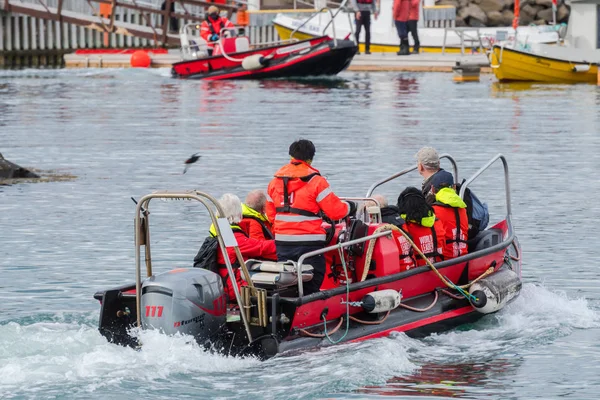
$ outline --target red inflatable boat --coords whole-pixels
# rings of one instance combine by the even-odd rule
[[[355,219],[335,222],[335,233],[324,252],[328,261],[328,281],[317,294],[303,295],[303,283],[312,278],[310,266],[302,264],[306,254],[295,263],[267,262],[256,260],[238,260],[248,285],[236,290],[236,298],[227,304],[221,276],[207,270],[185,266],[160,274],[153,274],[149,243],[148,208],[152,199],[161,198],[196,200],[205,205],[217,230],[221,249],[238,246],[227,221],[218,219],[212,210],[219,207],[215,199],[208,194],[196,191],[182,193],[160,192],[147,195],[140,200],[136,214],[136,283],[95,293],[95,298],[101,302],[100,331],[110,342],[132,346],[141,345],[130,328],[157,329],[167,334],[190,334],[207,347],[232,355],[250,355],[266,358],[282,353],[353,341],[359,341],[386,336],[392,332],[404,332],[411,336],[421,336],[446,330],[498,311],[518,296],[521,288],[521,250],[512,225],[507,161],[499,154],[463,183],[460,195],[485,170],[501,161],[505,174],[498,174],[494,182],[506,192],[506,214],[496,223],[469,240],[469,254],[460,257],[407,270],[401,269],[399,247],[396,237],[401,233],[391,225],[383,224],[377,207],[369,207],[368,212]],[[365,196],[350,199],[367,201],[376,187],[415,170],[414,166],[373,184]],[[454,177],[458,181],[456,162],[448,155],[442,155],[454,166]],[[141,275],[142,254],[145,254],[146,278]],[[233,268],[225,254],[230,279],[234,279]]]

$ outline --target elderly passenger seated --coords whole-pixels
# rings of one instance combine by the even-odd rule
[[[244,203],[242,203],[242,213],[243,217],[240,223],[240,227],[247,233],[249,237],[260,240],[267,240],[274,239],[272,232],[272,226],[265,215],[266,195],[264,191],[259,189],[249,192]]]
[[[380,194],[376,194],[371,197],[379,202],[379,203],[382,220],[383,223],[391,224],[396,226],[400,228],[404,225],[405,221],[400,217],[400,213],[398,207],[394,205],[389,205],[386,197]],[[367,208],[373,203],[369,202],[371,204],[367,204]]]
[[[275,243],[274,240],[258,240],[250,237],[238,226],[242,218],[242,205],[240,200],[236,195],[227,193],[223,195],[218,201],[225,214],[221,217],[226,217],[232,229],[240,251],[244,260],[253,258],[273,260],[277,260]],[[223,279],[225,291],[231,301],[235,299],[235,294],[231,280],[228,276],[226,265],[221,251],[218,247],[216,259],[219,274]],[[238,286],[246,285],[241,276],[240,266],[233,248],[227,248],[227,253],[234,270],[235,276]],[[210,229],[210,236],[216,237],[216,231],[213,225]]]

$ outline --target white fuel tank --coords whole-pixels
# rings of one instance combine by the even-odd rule
[[[473,284],[469,289],[469,293],[477,298],[471,302],[474,308],[478,311],[484,314],[492,313],[501,309],[511,301],[517,298],[521,290],[522,284],[520,277],[513,271],[509,269],[503,269],[488,276]]]
[[[398,307],[401,302],[401,294],[393,289],[387,289],[369,293],[362,298],[362,306],[365,311],[369,313],[378,313],[390,311]]]

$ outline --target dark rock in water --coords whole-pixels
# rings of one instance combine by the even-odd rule
[[[30,171],[3,158],[2,154],[0,152],[0,179],[6,179],[29,178],[40,178],[40,176]]]

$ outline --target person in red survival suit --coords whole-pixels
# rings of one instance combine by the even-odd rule
[[[208,15],[206,20],[201,23],[200,33],[201,37],[207,42],[209,55],[212,55],[214,47],[214,42],[218,41],[220,37],[222,29],[227,28],[234,28],[233,23],[226,18],[219,15],[219,10],[215,5],[208,7]]]
[[[242,211],[243,217],[239,224],[242,229],[247,233],[249,237],[260,240],[273,240],[272,227],[265,214],[264,213],[266,202],[266,196],[263,190],[257,189],[248,193],[244,203],[242,203]]]
[[[443,223],[437,219],[431,206],[427,204],[425,197],[420,190],[414,187],[407,187],[400,195],[398,199],[398,206],[401,216],[406,222],[402,229],[409,234],[412,240],[425,256],[433,263],[443,260],[444,249],[446,245],[445,240],[445,231]],[[418,267],[426,264],[425,260],[418,253],[414,255]]]
[[[259,240],[248,237],[247,235],[238,225],[242,218],[242,208],[240,199],[235,194],[225,194],[218,200],[224,212],[224,217],[228,219],[242,255],[245,260],[253,258],[273,260],[277,259],[276,249],[274,240]],[[228,273],[222,253],[219,247],[217,254],[218,273],[223,277],[225,291],[231,301],[235,301],[235,294],[231,280],[228,275]],[[233,248],[227,248],[229,259],[233,266],[238,288],[247,284],[241,277],[241,273],[235,252]],[[211,235],[216,236],[215,226],[211,226]]]
[[[268,186],[267,194],[266,213],[273,226],[277,251],[277,261],[297,261],[302,254],[324,248],[326,244],[326,233],[322,225],[323,221],[321,212],[334,221],[356,213],[356,203],[348,201],[342,201],[332,192],[326,179],[311,164],[315,154],[315,146],[310,140],[297,140],[289,146],[290,163],[278,170]],[[326,265],[324,255],[320,254],[306,259],[306,263],[314,268],[313,279],[304,285],[304,294],[308,294],[318,292],[325,276]]]
[[[432,193],[435,197],[435,201],[432,205],[436,216],[444,224],[446,235],[446,245],[444,253],[444,258],[449,259],[467,254],[468,250],[467,242],[469,225],[467,215],[466,204],[455,191],[453,175],[445,170],[441,170],[432,176],[430,183]]]

